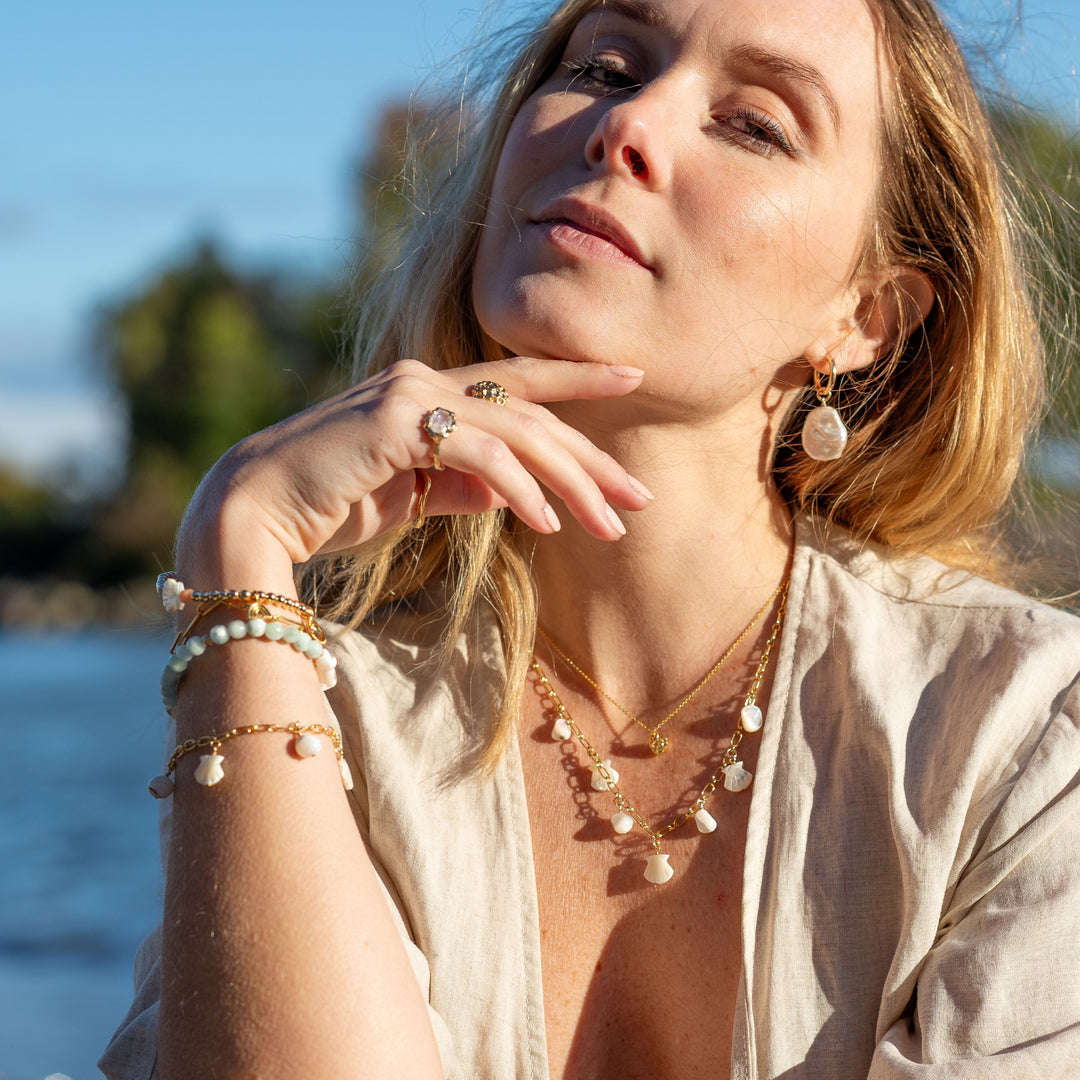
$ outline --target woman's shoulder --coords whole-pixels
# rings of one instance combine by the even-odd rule
[[[903,650],[905,640],[917,644],[965,640],[971,645],[979,640],[988,648],[996,642],[1009,651],[1043,649],[1059,657],[1064,669],[1080,673],[1080,617],[1063,608],[1048,604],[966,570],[946,565],[929,556],[899,555],[871,541],[857,539],[839,527],[828,528],[813,519],[799,519],[796,571],[802,570],[806,604],[827,604],[835,615],[845,615],[869,633],[879,626],[896,631],[895,648]],[[981,659],[978,650],[970,658]]]
[[[895,748],[916,743],[938,762],[954,752],[959,763],[987,756],[987,772],[1000,776],[1008,761],[1026,757],[1046,738],[1065,749],[1074,768],[1080,766],[1080,617],[927,557],[898,558],[877,545],[858,541],[838,529],[826,536],[810,522],[799,522],[799,541],[791,583],[789,625],[797,630],[791,645],[792,676],[800,687],[804,710],[824,714],[840,710],[852,717],[852,734],[878,731]]]
[[[799,691],[791,698],[811,743],[861,748],[867,759],[883,763],[878,773],[902,778],[908,800],[919,790],[927,806],[949,799],[994,808],[1014,791],[1026,806],[1040,806],[1071,782],[1080,766],[1080,617],[927,557],[899,558],[875,544],[860,542],[838,529],[827,535],[806,521],[799,523],[799,539],[789,599],[791,682]]]

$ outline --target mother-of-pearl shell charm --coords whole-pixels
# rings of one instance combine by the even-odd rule
[[[618,834],[624,834],[629,832],[632,828],[634,824],[634,819],[628,814],[622,811],[617,811],[610,819],[614,831]]]
[[[556,720],[551,730],[551,736],[554,741],[564,741],[571,738],[572,733],[565,716],[560,715]]]
[[[609,789],[609,784],[617,784],[620,775],[614,768],[610,760],[604,760],[603,765],[604,773],[608,774],[606,779],[601,772],[600,766],[594,764],[590,766],[592,790],[605,791]]]
[[[759,731],[763,724],[763,715],[760,709],[755,705],[751,704],[743,707],[740,712],[740,723],[743,730],[748,733],[755,733]]]
[[[338,770],[345,790],[350,791],[354,789],[354,783],[349,765],[344,757],[338,758]]]
[[[322,744],[319,736],[311,732],[307,732],[297,737],[294,744],[294,749],[297,755],[302,758],[310,758],[319,754],[322,748]]]
[[[834,460],[841,456],[848,440],[848,432],[837,410],[831,406],[821,405],[809,411],[803,426],[801,438],[803,449],[810,458],[821,461]]]
[[[200,756],[200,763],[195,772],[194,778],[200,785],[209,787],[214,785],[224,778],[224,773],[222,768],[223,756],[215,753]]]
[[[703,834],[708,834],[713,832],[717,828],[717,823],[714,817],[705,809],[701,807],[694,815],[695,824],[699,832]]]
[[[740,792],[748,788],[752,782],[753,777],[751,773],[744,768],[741,761],[737,761],[722,768],[725,789],[731,792]]]
[[[166,774],[162,774],[151,779],[148,784],[148,789],[151,795],[157,799],[162,799],[167,798],[172,795],[175,787],[174,782],[170,776]]]
[[[674,875],[674,870],[669,866],[667,854],[655,853],[648,856],[644,875],[645,879],[653,884],[661,884],[667,882]]]

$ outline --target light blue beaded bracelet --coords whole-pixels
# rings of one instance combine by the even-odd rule
[[[237,619],[213,626],[204,636],[194,635],[173,651],[161,677],[161,693],[166,710],[170,711],[177,701],[179,685],[190,663],[205,652],[212,645],[223,645],[246,637],[261,638],[289,645],[296,651],[312,660],[323,692],[336,685],[336,659],[321,642],[293,623],[256,617],[247,620]]]

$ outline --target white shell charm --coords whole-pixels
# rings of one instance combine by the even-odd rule
[[[848,431],[836,409],[826,405],[819,405],[810,411],[803,425],[801,438],[803,449],[810,458],[821,461],[834,460],[842,455],[848,439]]]
[[[321,689],[325,691],[335,687],[337,683],[336,669],[337,663],[336,657],[325,649],[313,661]]]
[[[223,756],[216,753],[200,756],[200,763],[195,772],[194,778],[200,785],[209,787],[214,785],[223,779],[224,773],[222,768]]]
[[[167,613],[172,614],[184,609],[185,605],[181,598],[181,594],[185,588],[184,583],[175,578],[171,578],[161,575],[158,580],[158,593],[164,609]]]
[[[572,733],[565,716],[560,715],[556,720],[551,730],[551,738],[556,741],[564,741],[572,737]]]
[[[743,730],[748,733],[757,733],[762,727],[764,718],[760,708],[753,704],[742,707],[740,714],[740,723]]]
[[[645,879],[653,884],[661,884],[670,880],[674,873],[668,862],[669,857],[667,854],[655,853],[647,857],[646,867],[644,874]]]
[[[628,814],[622,811],[617,811],[610,819],[612,827],[617,834],[624,834],[629,832],[632,828],[634,824],[634,819]]]
[[[342,757],[338,759],[338,769],[345,791],[353,791],[354,783],[350,768],[345,758]]]
[[[171,777],[166,774],[162,774],[151,779],[148,783],[148,789],[151,795],[157,799],[162,799],[167,798],[173,794],[175,785]]]
[[[754,776],[744,768],[741,761],[737,761],[729,765],[723,767],[722,772],[724,776],[724,788],[731,792],[740,792],[748,788],[752,782]]]
[[[617,784],[620,775],[614,768],[610,760],[604,760],[603,765],[603,774],[600,766],[595,764],[590,766],[592,789],[598,791],[607,791],[611,784]]]
[[[319,754],[322,748],[322,744],[320,738],[312,732],[307,732],[297,737],[294,744],[294,749],[297,755],[302,758],[310,758]]]
[[[713,832],[717,828],[717,823],[714,817],[705,809],[701,807],[694,815],[695,824],[699,832],[703,834],[708,834]]]

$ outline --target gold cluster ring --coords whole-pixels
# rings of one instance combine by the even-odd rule
[[[481,380],[471,387],[469,391],[470,396],[492,402],[499,405],[509,405],[510,395],[503,386],[491,380]]]

